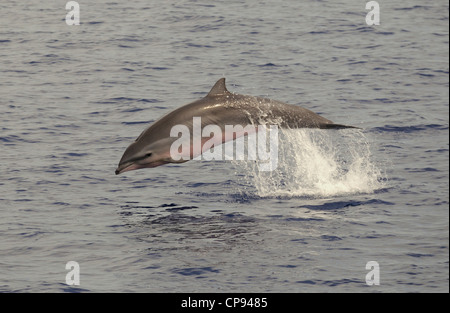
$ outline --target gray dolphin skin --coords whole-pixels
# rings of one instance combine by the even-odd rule
[[[188,161],[183,159],[177,160],[172,159],[170,152],[171,145],[179,138],[170,136],[171,130],[175,125],[185,125],[193,134],[193,117],[200,117],[202,130],[206,125],[217,125],[224,131],[225,125],[276,125],[281,128],[309,128],[332,129],[355,128],[356,127],[337,124],[307,109],[294,105],[287,104],[277,101],[263,98],[231,93],[226,89],[225,78],[220,78],[206,97],[181,107],[167,114],[155,122],[141,133],[139,137],[132,143],[128,147],[124,153],[115,172],[117,174],[142,168],[151,168],[170,163],[180,163]],[[245,134],[237,135],[233,139]],[[222,143],[226,142],[224,136]]]

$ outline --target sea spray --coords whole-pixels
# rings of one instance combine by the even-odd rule
[[[383,187],[382,172],[372,159],[371,148],[368,140],[362,131],[351,129],[347,130],[331,131],[312,129],[296,129],[279,131],[278,150],[278,165],[275,170],[263,172],[258,170],[258,161],[233,161],[242,176],[242,184],[255,189],[254,193],[260,197],[276,197],[280,196],[297,197],[325,197],[349,194],[371,193]]]

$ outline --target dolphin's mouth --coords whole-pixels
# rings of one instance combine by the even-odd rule
[[[143,167],[135,163],[125,163],[123,164],[119,164],[115,172],[116,175],[118,175],[125,172],[141,168]]]
[[[124,163],[119,165],[116,170],[115,173],[117,175],[125,172],[139,169],[144,168],[152,168],[160,166],[168,163],[168,162],[160,160],[144,164],[139,164],[131,162]]]

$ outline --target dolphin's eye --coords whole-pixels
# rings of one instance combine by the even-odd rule
[[[152,155],[152,153],[149,153],[144,156],[146,157],[151,157]]]

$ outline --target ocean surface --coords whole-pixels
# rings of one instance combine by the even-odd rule
[[[80,25],[66,25],[66,1],[41,1],[32,2],[4,1],[0,4],[0,292],[449,292],[449,1],[380,1],[380,25],[367,26],[365,2],[351,1],[190,1],[80,1]],[[312,130],[291,130],[280,133],[279,161],[276,171],[260,172],[253,161],[198,161],[128,172],[118,176],[113,173],[126,147],[152,122],[174,109],[205,96],[216,81],[226,76],[229,91],[268,98],[308,108],[335,122],[362,128],[330,131]],[[79,265],[79,285],[70,285],[71,269],[65,266],[71,260]],[[370,260],[380,265],[377,273],[366,267]],[[378,274],[379,285],[367,283]]]

